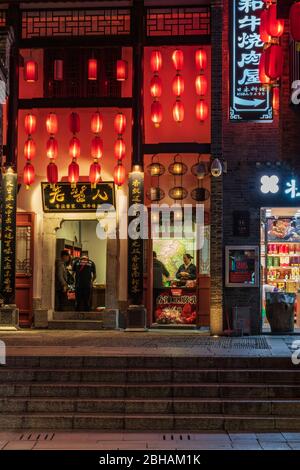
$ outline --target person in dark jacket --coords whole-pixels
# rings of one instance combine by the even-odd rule
[[[154,307],[155,309],[157,296],[159,295],[161,289],[163,289],[163,276],[164,276],[169,279],[169,273],[165,266],[161,261],[157,259],[157,255],[156,252],[153,252],[153,297]]]
[[[178,270],[176,274],[176,278],[182,280],[195,280],[197,277],[197,272],[196,267],[192,262],[193,257],[189,254],[184,254],[183,257],[184,264],[181,265]]]
[[[70,255],[68,250],[62,250],[60,254],[60,258],[56,260],[55,265],[55,310],[62,310],[66,303],[66,294],[68,287],[68,275],[67,266],[70,262]]]
[[[73,270],[75,273],[75,285],[76,307],[76,311],[84,311],[88,312],[91,308],[91,302],[92,286],[93,282],[96,278],[96,270],[95,263],[91,260],[90,260],[87,252],[84,252],[80,258],[76,260],[73,266]]]

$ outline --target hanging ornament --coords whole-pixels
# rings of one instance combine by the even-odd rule
[[[69,154],[71,158],[78,158],[80,155],[80,142],[78,138],[76,137],[72,137],[69,144]]]
[[[221,176],[222,172],[222,165],[219,159],[217,158],[216,158],[212,161],[211,168],[211,172],[212,176],[217,177]]]
[[[162,55],[160,51],[156,50],[151,52],[150,63],[152,73],[157,73],[161,70],[162,66]]]
[[[114,148],[114,153],[117,160],[121,160],[125,157],[126,147],[123,139],[122,138],[118,138],[115,143]]]
[[[176,123],[181,123],[184,119],[184,106],[182,102],[178,99],[174,104],[173,109],[173,118]]]
[[[269,43],[271,41],[271,37],[267,31],[268,9],[267,11],[266,9],[262,11],[260,15],[260,25],[259,29],[260,37],[261,41],[265,43]]]
[[[114,126],[116,133],[120,135],[124,133],[126,128],[126,118],[124,114],[120,112],[115,117],[114,122]]]
[[[169,191],[169,197],[173,199],[174,200],[182,200],[186,198],[188,194],[187,190],[184,187],[180,186],[173,186]]]
[[[272,90],[273,94],[272,101],[272,106],[274,111],[277,112],[279,111],[280,105],[280,90],[279,86],[274,86]]]
[[[173,79],[172,88],[173,92],[176,97],[178,97],[183,94],[184,90],[184,81],[183,77],[179,74],[176,74],[175,78]]]
[[[300,26],[299,28],[300,22],[300,3],[299,1],[297,2],[292,4],[290,8],[290,13],[289,17],[290,21],[290,29],[291,35],[294,41],[298,43],[300,42]]]
[[[208,86],[207,80],[205,76],[203,75],[198,75],[196,78],[195,82],[195,86],[197,95],[202,96],[206,95]]]
[[[205,70],[207,66],[207,54],[205,50],[201,48],[201,49],[196,50],[195,55],[195,60],[196,68],[198,72],[201,72]]]
[[[265,69],[265,62],[266,56],[265,51],[263,51],[260,58],[259,69],[259,79],[262,84],[267,86],[268,85],[271,83],[271,79],[267,76]]]
[[[210,193],[207,189],[200,186],[191,191],[191,198],[198,202],[203,202],[209,199],[210,197]]]
[[[118,162],[114,169],[114,181],[118,188],[119,188],[124,184],[125,180],[125,168],[122,163],[123,162]]]
[[[283,51],[281,46],[276,44],[272,44],[272,45],[268,47],[265,51],[265,72],[268,77],[272,80],[276,80],[280,78],[283,72]]]
[[[68,181],[71,183],[72,187],[76,186],[76,184],[79,180],[79,166],[74,158],[70,164],[69,163],[68,170]]]
[[[128,62],[124,60],[117,60],[116,67],[116,77],[117,81],[123,81],[127,80],[128,76]]]
[[[98,67],[97,60],[93,58],[92,58],[88,60],[88,80],[93,81],[97,80],[97,71]]]
[[[93,188],[94,187],[101,181],[101,167],[96,158],[95,161],[91,164],[89,174],[89,180]]]
[[[277,18],[277,6],[275,3],[271,4],[270,5],[266,11],[267,11],[266,22],[266,30],[268,34],[272,37],[278,38],[283,34],[284,30],[284,20],[278,19]]]
[[[50,137],[47,142],[46,147],[46,153],[48,158],[51,159],[56,159],[58,154],[58,145],[57,141],[54,137]]]
[[[172,54],[172,60],[174,67],[177,72],[181,71],[183,69],[184,59],[184,55],[182,50],[176,49]]]
[[[32,83],[37,81],[38,79],[38,66],[37,62],[32,59],[28,59],[30,60],[26,60],[24,64],[24,80],[29,83]]]
[[[46,120],[46,128],[48,133],[54,135],[57,133],[58,129],[58,122],[57,117],[55,113],[49,113]]]
[[[207,120],[208,116],[208,105],[206,101],[202,99],[201,99],[197,101],[196,106],[196,119],[203,123],[204,122]]]
[[[27,160],[31,160],[35,157],[36,153],[36,145],[32,138],[29,137],[26,141],[24,147],[24,155],[26,159]]]
[[[25,128],[25,132],[30,135],[34,133],[36,130],[36,116],[33,114],[30,113],[25,116],[24,126]]]
[[[69,128],[71,133],[75,134],[80,132],[80,118],[78,114],[79,113],[73,112],[70,114],[69,121]]]
[[[58,181],[58,170],[57,165],[53,162],[51,161],[47,166],[47,180],[51,185],[55,185]]]
[[[98,159],[102,158],[103,154],[103,143],[102,139],[98,136],[96,136],[92,139],[91,148],[91,154],[92,158],[97,159]]]
[[[151,187],[146,193],[147,198],[152,202],[157,202],[161,200],[165,197],[165,192],[159,187]]]
[[[207,166],[207,165],[205,162],[201,161],[201,155],[199,155],[198,160],[198,162],[191,167],[191,171],[193,175],[197,177],[197,179],[201,180],[205,178],[209,173]]]
[[[169,173],[173,175],[174,176],[182,176],[186,173],[188,169],[186,164],[182,162],[182,158],[180,154],[176,154],[174,157],[173,162],[169,165],[168,169]]]
[[[34,183],[35,175],[35,171],[33,165],[28,161],[25,166],[23,172],[23,181],[26,186],[26,189],[29,189],[32,184]]]
[[[96,111],[92,116],[91,121],[91,131],[96,134],[101,133],[103,128],[103,118],[100,112]]]
[[[55,59],[54,62],[54,80],[57,81],[63,81],[63,60],[59,59]]]
[[[150,93],[153,98],[158,98],[161,96],[162,92],[162,83],[160,78],[156,75],[151,79],[150,84]]]

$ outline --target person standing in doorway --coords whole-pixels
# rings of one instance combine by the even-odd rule
[[[169,273],[165,266],[161,261],[157,259],[157,255],[155,251],[153,251],[153,307],[155,310],[156,306],[156,300],[160,292],[164,287],[163,282],[163,276],[164,276],[169,279]]]
[[[76,311],[84,311],[88,312],[91,308],[91,301],[92,287],[93,283],[96,278],[96,270],[95,263],[89,259],[88,252],[83,252],[81,257],[77,260],[75,262],[73,266],[73,270],[75,273],[75,285],[76,307]]]
[[[60,254],[60,258],[56,260],[55,267],[55,309],[58,311],[62,311],[66,303],[68,286],[68,275],[67,266],[70,261],[70,255],[68,250],[62,250]]]

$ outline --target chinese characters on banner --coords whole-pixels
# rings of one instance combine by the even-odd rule
[[[137,305],[142,304],[143,294],[143,256],[144,258],[143,242],[143,238],[133,239],[129,236],[128,241],[128,295],[132,303]],[[141,172],[134,172],[129,175],[129,207],[135,204],[144,204],[144,174]],[[135,217],[131,216],[127,219],[129,224]]]
[[[2,177],[2,232],[1,255],[1,292],[5,304],[13,304],[15,301],[15,278],[16,230],[16,210],[17,188],[17,176],[15,173],[7,171]]]
[[[232,121],[269,121],[273,119],[271,92],[269,88],[262,85],[259,79],[259,63],[264,44],[261,40],[259,35],[260,15],[265,5],[262,0],[232,0],[232,22],[231,67],[230,119]]]
[[[84,183],[80,182],[74,187],[69,183],[58,183],[54,185],[47,183],[42,183],[43,208],[45,212],[89,212],[96,211],[98,206],[102,204],[110,204],[115,206],[115,198],[114,183],[110,182],[100,182],[93,189],[89,183]]]

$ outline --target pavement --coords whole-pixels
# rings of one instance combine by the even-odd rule
[[[57,432],[40,433],[28,431],[24,432],[0,432],[0,450],[103,450],[183,450],[248,450],[300,450],[300,433],[199,433],[195,434],[171,433],[131,433]]]
[[[0,339],[5,343],[7,355],[16,356],[22,355],[33,356],[54,355],[95,356],[118,356],[123,355],[138,356],[142,355],[157,356],[197,356],[222,357],[226,356],[235,357],[290,357],[296,346],[297,340],[300,348],[300,335],[282,336],[268,336],[270,335],[235,337],[216,337],[204,335],[195,331],[184,332],[180,331],[150,330],[146,332],[102,331],[33,330],[5,331],[0,331]]]

